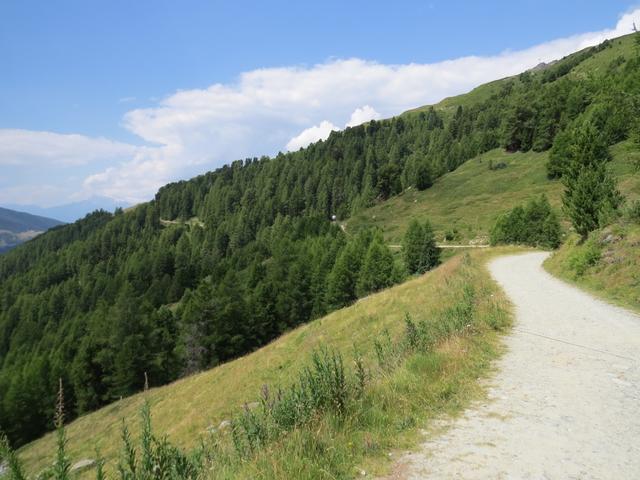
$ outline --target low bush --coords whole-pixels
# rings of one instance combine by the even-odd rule
[[[444,239],[447,241],[457,241],[461,239],[461,234],[458,229],[454,228],[446,231],[445,230]]]
[[[568,264],[570,269],[574,272],[576,276],[583,276],[587,269],[597,264],[601,257],[601,249],[594,239],[589,239],[581,245],[576,245],[574,250],[568,258]]]
[[[636,200],[629,204],[625,212],[626,218],[630,221],[640,224],[640,200]]]
[[[491,159],[489,162],[489,167],[488,165],[489,170],[494,171],[503,169],[507,168],[508,165],[504,162],[493,163]]]
[[[531,200],[524,206],[517,206],[507,213],[499,216],[490,233],[490,241],[491,245],[504,244],[517,244],[556,249],[561,243],[561,228],[557,215],[552,209],[546,197],[542,195],[540,198]]]

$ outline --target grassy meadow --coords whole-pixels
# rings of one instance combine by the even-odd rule
[[[560,211],[563,187],[560,181],[547,179],[545,166],[548,156],[547,152],[508,153],[500,149],[496,149],[470,160],[454,171],[437,180],[431,188],[421,191],[410,189],[398,196],[358,213],[346,222],[347,232],[353,232],[374,224],[383,230],[386,240],[391,244],[400,244],[407,226],[412,219],[424,220],[429,219],[433,224],[438,241],[443,241],[446,232],[454,230],[457,235],[450,243],[467,243],[471,240],[485,241],[498,215],[540,194],[546,194],[552,206]],[[620,189],[629,199],[640,198],[640,176],[635,169],[636,162],[640,161],[640,151],[629,142],[622,142],[611,148],[613,158],[610,167],[618,179]],[[489,170],[490,161],[493,166],[503,162],[507,168]]]

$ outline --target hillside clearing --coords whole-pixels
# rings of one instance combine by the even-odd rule
[[[432,187],[423,191],[411,189],[394,198],[358,213],[346,222],[347,232],[354,232],[372,225],[381,227],[389,244],[399,245],[409,222],[413,219],[421,221],[428,219],[433,225],[438,241],[442,241],[447,233],[452,236],[452,242],[461,243],[486,239],[490,230],[498,215],[541,194],[547,195],[552,206],[559,210],[561,203],[562,185],[560,181],[548,179],[546,173],[547,152],[508,153],[500,149],[496,149],[468,161],[456,170],[438,179]],[[626,141],[611,147],[613,158],[610,167],[618,179],[620,190],[631,200],[640,197],[640,178],[635,169],[640,157],[640,150],[630,142]],[[507,167],[497,170],[489,170],[490,161],[493,165],[504,163]]]

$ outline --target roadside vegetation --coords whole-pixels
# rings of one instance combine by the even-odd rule
[[[585,241],[575,234],[570,236],[563,246],[544,263],[549,272],[577,285],[605,299],[640,312],[640,218],[635,213],[630,216],[631,210],[639,208],[637,199],[630,207],[630,211],[612,224],[591,233]]]

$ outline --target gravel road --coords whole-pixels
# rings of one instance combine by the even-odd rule
[[[503,288],[515,306],[516,320],[513,331],[506,339],[507,352],[497,363],[496,373],[488,384],[488,398],[474,405],[455,420],[443,420],[428,433],[428,439],[417,452],[404,455],[390,479],[640,479],[640,317],[600,301],[546,273],[540,266],[548,254],[530,253],[498,258],[489,265],[491,273]]]

